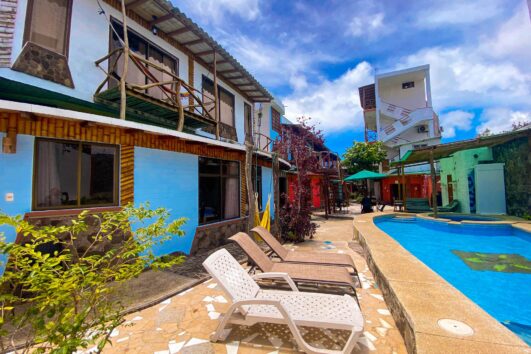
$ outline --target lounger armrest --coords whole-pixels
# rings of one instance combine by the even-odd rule
[[[292,291],[299,291],[295,283],[289,275],[288,273],[280,272],[264,272],[266,273],[261,273],[253,275],[252,277],[254,280],[265,279],[282,279],[287,282],[290,287]]]

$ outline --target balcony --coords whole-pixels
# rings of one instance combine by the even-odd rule
[[[175,129],[179,131],[201,128],[215,128],[217,123],[215,118],[210,112],[214,112],[215,100],[189,85],[170,70],[162,64],[153,62],[130,50],[126,53],[126,49],[122,47],[113,50],[108,54],[94,63],[105,73],[105,78],[96,90],[94,97],[95,101],[116,108],[120,108],[122,99],[125,98],[126,108],[126,118],[133,117],[141,117],[143,122]],[[120,83],[124,69],[124,57],[128,57],[128,69],[126,75],[125,92],[122,92]]]

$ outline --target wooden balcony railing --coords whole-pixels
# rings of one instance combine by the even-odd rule
[[[122,73],[118,73],[119,62],[129,58],[129,64],[133,65],[136,71],[144,75],[146,79],[144,84],[129,82],[125,83],[127,107],[133,109],[137,112],[145,110],[157,115],[165,115],[169,117],[176,117],[176,129],[182,132],[186,117],[202,123],[216,126],[218,123],[212,113],[216,105],[215,98],[208,97],[165,68],[142,57],[123,46],[114,50],[95,62],[96,66],[105,73],[105,80],[96,88],[95,97],[105,101],[116,102],[123,99],[121,86],[111,87],[113,80],[120,82]],[[153,94],[153,90],[158,90],[157,96]],[[162,82],[158,77],[167,77]],[[128,101],[129,96],[134,97]],[[105,68],[104,62],[108,63]]]

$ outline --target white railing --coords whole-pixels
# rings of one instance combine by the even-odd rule
[[[384,101],[380,101],[380,112],[396,120],[400,120],[407,119],[413,110],[402,107],[395,104],[389,103]]]
[[[433,111],[431,107],[424,108],[420,108],[412,111],[404,117],[400,119],[398,119],[393,123],[383,127],[380,130],[379,139],[385,143],[401,134],[403,132],[423,121],[432,120],[434,115]]]

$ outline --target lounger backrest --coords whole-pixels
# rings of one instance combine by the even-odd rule
[[[282,245],[268,230],[261,226],[257,226],[251,230],[259,235],[266,243],[280,258],[280,259],[285,260],[287,256],[289,251],[285,249]]]
[[[256,243],[252,240],[250,236],[242,232],[241,231],[228,239],[237,243],[243,250],[247,254],[250,259],[258,268],[264,272],[270,272],[273,267],[273,263]]]
[[[209,256],[203,263],[204,267],[208,272],[231,298],[233,302],[243,300],[254,299],[260,288],[247,272],[229,252],[225,249],[220,249]]]

